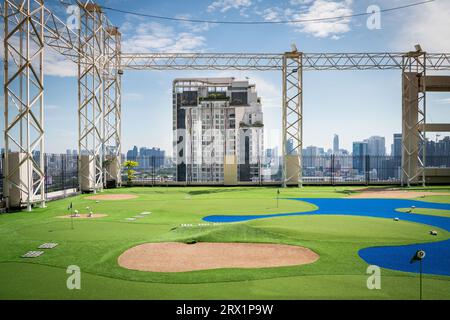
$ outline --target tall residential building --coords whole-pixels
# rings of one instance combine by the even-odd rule
[[[233,78],[192,78],[190,79],[176,79],[173,84],[173,105],[174,155],[177,162],[177,181],[208,182],[225,182],[224,170],[231,163],[237,163],[236,176],[238,181],[258,181],[261,177],[261,164],[263,153],[263,113],[260,99],[257,95],[255,86],[247,81],[237,81]]]
[[[319,152],[319,148],[315,146],[308,146],[307,148],[303,150],[303,166],[306,168],[315,168],[318,160]]]
[[[386,154],[385,138],[380,136],[373,136],[368,139],[367,140],[367,151],[368,155],[373,156],[385,156]]]
[[[366,155],[368,155],[368,143],[366,142],[353,142],[353,151],[352,155],[353,165],[353,169],[357,170],[360,174],[364,172],[365,171],[365,167]]]
[[[437,136],[435,141],[429,139],[426,144],[426,165],[429,167],[450,167],[450,137],[447,136],[440,140],[437,138],[440,136]]]
[[[340,150],[339,147],[339,137],[336,133],[334,136],[333,143],[333,153],[337,155],[337,153],[338,155]]]
[[[126,155],[128,160],[136,161],[139,153],[138,150],[137,146],[134,146],[132,150],[127,151],[127,155]]]
[[[156,148],[154,147],[150,149],[145,147],[141,147],[143,148],[140,148],[138,158],[137,156],[137,161],[139,164],[138,168],[140,169],[159,168],[163,166],[164,165],[165,157],[165,151],[161,150],[160,148]]]
[[[402,134],[394,134],[393,139],[393,145],[392,156],[400,158],[402,157]]]
[[[134,146],[133,149],[127,151],[126,158],[130,160],[138,162],[138,166],[137,169],[142,169],[159,168],[163,166],[165,161],[165,151],[158,148],[152,147],[154,148],[141,147],[139,150],[137,146]]]

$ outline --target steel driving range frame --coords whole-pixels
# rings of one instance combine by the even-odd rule
[[[406,73],[416,72],[421,77],[425,77],[427,70],[450,70],[450,53],[426,53],[421,50],[404,53],[303,53],[295,50],[281,54],[211,53],[122,53],[120,32],[108,19],[102,8],[90,0],[84,2],[76,1],[80,12],[79,28],[75,31],[43,4],[45,0],[4,0],[1,8],[4,26],[4,105],[5,123],[4,142],[5,150],[4,185],[7,207],[9,190],[14,186],[23,192],[25,199],[21,199],[30,211],[33,203],[45,205],[44,140],[45,136],[44,119],[44,47],[50,47],[78,65],[78,87],[79,155],[88,157],[88,165],[93,165],[96,173],[85,177],[93,186],[93,192],[103,189],[107,174],[103,166],[108,156],[117,156],[120,166],[121,142],[121,76],[124,70],[223,70],[282,71],[283,186],[293,179],[302,186],[303,113],[303,71],[338,70],[401,70],[404,77]],[[425,183],[426,101],[426,85],[418,87],[419,96],[417,101],[408,100],[402,103],[419,103],[420,122],[416,125],[403,126],[404,135],[418,135],[420,143],[417,150],[403,143],[402,184]],[[297,168],[298,177],[288,177],[286,161],[289,153],[298,157]],[[8,159],[13,148],[23,155],[20,161],[13,163]],[[16,181],[13,176],[24,169],[28,181]],[[418,162],[417,170],[405,170],[406,166]],[[286,150],[286,141],[293,140],[293,150]],[[32,156],[39,153],[40,161],[36,161]]]

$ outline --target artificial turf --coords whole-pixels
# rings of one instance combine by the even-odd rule
[[[237,224],[203,225],[202,217],[213,214],[264,214],[309,211],[315,207],[311,204],[286,199],[317,197],[331,198],[343,197],[357,189],[349,187],[314,187],[282,189],[277,202],[277,188],[124,188],[104,192],[136,194],[138,198],[129,200],[97,202],[85,199],[85,195],[48,203],[48,208],[35,210],[31,213],[24,212],[0,215],[0,299],[238,299],[418,299],[418,275],[382,269],[382,290],[368,290],[366,284],[366,263],[357,255],[360,249],[372,246],[410,244],[450,239],[450,233],[440,229],[437,237],[429,237],[429,226],[403,221],[395,223],[389,219],[342,216],[298,216],[256,220]],[[179,241],[188,242],[192,240],[210,242],[250,242],[281,243],[305,246],[320,254],[320,258],[316,263],[304,266],[257,269],[224,269],[177,273],[156,273],[127,270],[118,266],[117,257],[125,250],[135,245],[147,242]],[[450,276],[424,276],[424,299],[450,299]],[[59,219],[55,217],[68,214],[67,207],[71,203],[83,214],[90,206],[95,213],[106,213],[108,217],[91,220],[76,220],[72,229],[70,219]],[[82,270],[82,290],[67,290],[66,285],[66,267],[77,264]],[[36,249],[43,242],[58,242],[58,246],[36,259],[25,260],[19,257],[27,251]],[[430,196],[419,200],[450,203],[450,196]],[[145,211],[152,214],[135,221],[125,220]],[[448,187],[440,187],[439,191],[450,191]],[[188,227],[181,227],[185,224],[193,224]]]
[[[409,208],[401,208],[396,211],[403,212],[405,212],[413,214],[430,215],[435,216],[450,217],[450,210],[429,209],[417,208],[413,209]]]

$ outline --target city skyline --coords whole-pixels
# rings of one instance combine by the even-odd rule
[[[394,143],[390,145],[389,152],[386,146],[386,154],[370,154],[373,155],[385,155],[390,156],[401,157],[401,146],[402,142],[401,138],[402,134],[395,134],[393,139]],[[265,148],[263,152],[263,156],[268,158],[280,156],[279,151],[280,150],[278,146]],[[440,139],[436,140],[428,140],[428,149],[431,146],[440,146],[440,144],[445,143],[450,146],[447,141],[450,141],[450,133],[447,137],[447,135],[440,136]],[[323,154],[337,154],[331,148],[327,148],[315,145],[310,145],[304,147],[303,151],[307,150],[312,147],[323,151]],[[349,155],[353,155],[353,151],[345,149],[340,148],[339,151],[340,154]],[[144,147],[138,148],[136,145],[135,148],[140,149],[144,148],[147,149],[157,149],[166,152],[166,154],[172,154],[172,153],[154,146],[150,147]],[[351,142],[353,147],[355,143],[364,143],[369,139],[364,139],[361,141],[355,141]],[[130,153],[134,149],[130,149],[123,153],[124,156]],[[439,155],[445,155],[445,152],[439,152]],[[72,154],[76,154],[76,150],[72,150]],[[340,135],[334,134],[333,138],[339,136]],[[289,139],[288,141],[288,150],[289,148]]]

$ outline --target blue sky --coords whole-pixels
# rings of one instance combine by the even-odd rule
[[[298,25],[217,25],[178,23],[107,12],[112,22],[121,28],[123,35],[123,52],[247,52],[280,53],[289,50],[291,43],[295,43],[301,52],[361,52],[410,51],[417,42],[428,52],[450,52],[450,0],[438,0],[419,7],[381,14],[381,30],[368,30],[366,23],[367,17],[352,18],[332,22]],[[399,71],[359,71],[355,72],[306,72],[304,76],[304,146],[314,145],[331,148],[333,134],[339,134],[342,146],[350,150],[352,141],[365,139],[372,135],[385,135],[389,151],[393,133],[401,132],[401,75]],[[171,151],[172,129],[171,82],[176,77],[218,76],[250,77],[262,98],[265,117],[266,148],[281,144],[275,131],[280,129],[281,117],[281,75],[277,72],[166,72],[126,71],[123,80],[123,152],[133,146],[156,146]],[[308,19],[366,12],[369,4],[387,8],[412,3],[416,0],[288,0],[280,1],[258,0],[200,0],[142,1],[109,0],[97,2],[102,5],[127,10],[164,16],[220,20],[246,20]],[[47,49],[46,57],[48,71],[45,79],[46,93],[46,148],[48,152],[63,152],[67,149],[75,149],[77,144],[77,94],[75,66]],[[431,122],[450,122],[450,94],[429,94],[428,117]],[[63,20],[65,18],[64,7],[48,0],[46,5],[53,8]]]

